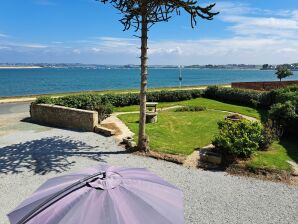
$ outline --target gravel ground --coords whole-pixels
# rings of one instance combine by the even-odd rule
[[[242,223],[263,223],[298,223],[298,188],[276,183],[241,177],[230,176],[223,172],[214,172],[190,169],[174,164],[149,158],[141,157],[125,153],[122,148],[117,146],[113,138],[105,138],[93,133],[83,133],[45,127],[37,125],[19,121],[22,115],[18,115],[14,120],[10,117],[9,125],[2,122],[0,137],[0,224],[9,223],[5,215],[15,207],[47,179],[54,176],[77,171],[83,168],[101,163],[107,163],[111,165],[138,167],[146,167],[155,173],[183,190],[185,198],[185,217],[186,223]],[[6,117],[2,115],[0,121],[5,121]]]

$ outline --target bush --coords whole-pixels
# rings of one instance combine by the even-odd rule
[[[284,103],[288,101],[292,101],[293,103],[297,105],[298,101],[298,86],[296,85],[297,86],[293,85],[295,86],[290,86],[288,87],[275,90],[272,91],[272,96],[274,105],[276,103]]]
[[[121,94],[109,94],[101,95],[94,93],[88,94],[82,94],[66,96],[57,98],[45,97],[39,97],[34,103],[43,103],[60,105],[69,107],[82,109],[91,107],[95,105],[106,104],[110,104],[116,107],[121,107],[126,106],[135,105],[139,104],[139,94],[135,93]],[[203,95],[204,90],[199,90],[193,89],[195,90],[185,90],[161,91],[151,92],[147,93],[147,102],[173,102],[187,100],[200,97]]]
[[[90,93],[88,94],[82,94],[72,95],[55,98],[50,97],[46,96],[38,97],[34,103],[39,104],[52,104],[64,106],[73,108],[82,109],[93,110],[98,111],[99,115],[99,120],[102,120],[108,117],[112,112],[112,106],[121,107],[126,106],[135,105],[139,104],[139,94],[135,93],[121,94],[108,94],[102,95],[95,93]],[[200,97],[203,95],[204,90],[185,90],[167,91],[163,91],[149,92],[147,95],[147,100],[153,102],[151,101],[162,102],[173,102],[187,100]]]
[[[98,112],[98,118],[100,122],[109,117],[113,112],[113,107],[112,105],[108,103],[109,104],[101,104],[95,105],[89,110],[93,110]]]
[[[281,130],[281,135],[285,134],[286,135],[297,135],[298,120],[297,107],[298,106],[294,105],[292,101],[287,101],[284,103],[278,103],[273,105],[269,111],[269,118],[274,122],[275,126]]]
[[[290,86],[285,88],[279,89],[272,91],[272,96],[274,104],[272,105],[270,110],[269,111],[269,117],[274,123],[277,128],[279,128],[284,135],[293,135],[297,137],[298,117],[298,87],[297,85],[295,86]]]
[[[82,94],[78,95],[73,95],[56,98],[52,98],[47,96],[38,97],[36,101],[33,103],[40,104],[53,104],[73,108],[89,110],[97,111],[99,120],[101,121],[110,116],[110,115],[113,111],[113,106],[109,103],[103,102],[103,101],[100,95],[96,94]]]
[[[186,111],[194,112],[203,111],[207,110],[207,108],[202,106],[184,106],[179,108],[178,108],[174,111],[177,112],[188,112]]]
[[[55,104],[56,102],[56,98],[54,98],[47,96],[40,96],[42,97],[38,97],[34,103],[39,104]]]
[[[215,137],[212,143],[222,152],[223,158],[227,158],[229,155],[233,157],[250,157],[252,153],[259,149],[263,139],[262,131],[263,131],[262,127],[260,123],[246,120],[235,121],[226,120],[218,122],[219,134]]]
[[[274,140],[278,140],[278,139],[280,135],[280,130],[276,127],[272,121],[273,120],[269,120],[263,125],[262,136],[263,134],[263,139],[260,143],[260,150],[266,150],[270,147]]]
[[[269,111],[269,118],[276,122],[280,125],[285,127],[286,126],[295,119],[297,118],[296,109],[295,105],[290,101],[288,101],[284,103],[278,103],[273,105]]]
[[[248,105],[256,107],[264,107],[266,108],[270,106],[272,102],[272,97],[270,92],[264,92],[252,90],[239,89],[222,87],[216,86],[208,86],[206,90],[204,96],[204,97],[212,99],[220,100],[240,104]]]

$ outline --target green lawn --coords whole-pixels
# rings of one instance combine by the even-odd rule
[[[261,119],[261,115],[259,111],[253,108],[244,106],[235,105],[214,100],[203,98],[196,98],[198,99],[186,100],[188,101],[172,102],[163,102],[158,104],[158,108],[162,108],[167,107],[179,105],[184,106],[188,105],[195,106],[203,106],[209,108],[207,109],[212,109],[221,110],[239,113],[245,115],[257,118],[257,119]],[[114,111],[119,112],[123,112],[138,111],[140,106],[136,105],[131,105],[133,106],[121,107],[116,107]]]
[[[281,170],[290,171],[291,167],[287,161],[294,161],[298,163],[298,141],[296,140],[292,140],[286,139],[288,140],[282,140],[279,142],[274,142],[270,149],[267,151],[256,152],[252,158],[252,159],[247,162],[247,166],[251,168],[264,168]]]
[[[222,119],[224,119],[225,113],[212,111],[190,112],[185,112],[163,111],[158,114],[158,122],[154,124],[147,124],[146,129],[150,142],[150,146],[152,150],[166,153],[186,155],[191,154],[196,149],[210,144],[213,137],[218,131],[217,126],[217,122]],[[138,114],[125,114],[118,117],[125,122],[128,127],[135,133],[137,133],[138,127]]]
[[[202,147],[210,144],[214,136],[218,132],[217,121],[223,119],[226,113],[219,112],[211,110],[198,112],[175,112],[172,110],[159,112],[158,119],[158,123],[154,124],[147,124],[146,129],[149,136],[151,149],[156,151],[173,154],[187,155],[192,153],[194,149]],[[252,169],[263,168],[290,171],[292,166],[286,161],[294,161],[298,163],[298,140],[285,139],[278,142],[274,142],[268,151],[259,151],[255,153],[251,159],[247,161],[246,165]],[[240,106],[224,103],[218,101],[202,98],[195,99],[186,101],[170,103],[160,103],[159,108],[177,105],[199,105],[214,109],[236,112],[258,118],[262,117],[257,110],[249,107]],[[126,114],[119,116],[134,133],[137,133],[138,127],[138,114]],[[139,108],[136,106],[128,106],[130,107],[118,108],[119,111],[135,111]]]

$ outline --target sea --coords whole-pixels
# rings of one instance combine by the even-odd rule
[[[136,68],[59,68],[39,68],[29,69],[0,69],[0,97],[15,96],[23,96],[39,94],[60,93],[99,90],[107,90],[126,89],[139,88],[140,76],[140,69]],[[182,86],[206,85],[225,84],[230,84],[231,82],[258,81],[270,81],[277,80],[273,70],[266,70],[210,69],[182,69]],[[180,85],[179,78],[180,70],[177,68],[149,68],[148,83],[148,88],[159,87],[175,87]],[[298,70],[292,76],[284,80],[298,80]]]

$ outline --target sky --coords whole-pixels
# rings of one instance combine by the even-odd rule
[[[225,0],[203,0],[198,3],[204,5],[211,3],[216,3],[214,10],[221,13],[211,21],[199,20],[196,28],[192,29],[190,25],[190,19],[188,15],[182,12],[180,16],[175,16],[168,22],[155,24],[149,31],[149,65],[180,65],[203,64],[265,64],[298,63],[298,0],[239,0],[233,1]],[[134,36],[139,34],[131,30],[123,32],[123,25],[118,21],[122,17],[117,10],[110,5],[101,3],[94,0],[0,0],[0,63],[84,63],[107,64],[139,64],[140,40]]]

